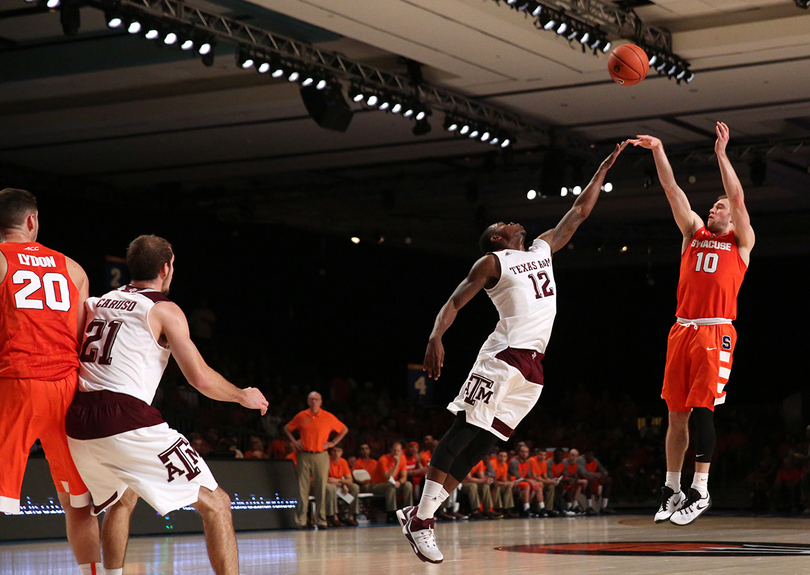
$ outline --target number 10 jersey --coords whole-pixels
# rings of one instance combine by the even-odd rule
[[[170,355],[170,350],[161,346],[155,338],[148,321],[149,313],[154,306],[169,301],[164,294],[156,290],[126,285],[99,298],[90,298],[86,301],[87,317],[84,338],[80,355],[79,387],[81,391],[94,391],[107,390],[136,397],[147,404],[151,404]]]

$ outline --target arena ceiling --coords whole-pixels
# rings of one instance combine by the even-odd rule
[[[789,0],[646,0],[615,3],[649,27],[670,30],[672,52],[690,63],[695,81],[679,83],[654,71],[637,87],[618,86],[607,77],[607,55],[584,50],[578,42],[535,27],[530,17],[493,0],[189,0],[186,5],[292,39],[361,64],[413,79],[416,62],[425,85],[511,115],[538,131],[520,135],[508,151],[444,131],[444,113],[437,108],[429,118],[430,132],[414,136],[414,121],[349,102],[355,112],[345,133],[320,127],[306,111],[297,84],[237,67],[235,45],[220,40],[212,67],[203,65],[200,57],[108,27],[99,0],[77,4],[81,22],[75,35],[65,35],[58,10],[49,10],[43,1],[0,0],[0,166],[8,181],[80,189],[90,200],[131,201],[133,191],[146,201],[171,201],[214,212],[224,221],[278,223],[305,230],[384,241],[404,247],[466,257],[475,253],[475,239],[484,225],[500,219],[527,222],[536,232],[553,225],[573,201],[554,192],[530,202],[525,193],[539,187],[555,166],[569,185],[584,183],[613,143],[642,132],[660,136],[672,156],[677,176],[699,213],[707,211],[721,186],[712,152],[715,121],[722,120],[732,128],[732,155],[744,185],[763,254],[810,253],[810,12]],[[580,240],[577,261],[586,265],[620,258],[617,246],[658,247],[659,242],[677,251],[676,232],[647,152],[629,150],[608,176],[615,190],[601,199]],[[563,152],[553,162],[542,163],[552,142]],[[340,79],[346,93],[351,82]]]

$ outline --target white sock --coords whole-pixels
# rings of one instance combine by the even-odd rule
[[[107,574],[105,575],[123,575],[123,568],[119,568],[117,569],[107,569],[105,573]]]
[[[594,498],[592,497],[588,499],[588,504],[589,508],[594,509],[595,509],[595,507]]]
[[[602,509],[604,509],[607,507],[608,503],[608,498],[603,498],[602,501]]]
[[[708,481],[709,473],[701,473],[695,472],[694,474],[693,481],[691,487],[699,492],[702,498],[706,498],[708,495]]]
[[[670,488],[676,493],[681,491],[681,472],[673,472],[667,471],[666,474],[665,486]]]
[[[525,511],[529,510],[530,506],[530,503],[523,503],[523,510]]]
[[[82,575],[104,575],[105,571],[101,563],[92,563],[80,564],[79,568]],[[122,575],[122,569],[118,571],[118,575]]]
[[[542,501],[538,503],[538,506],[540,510],[541,510],[545,509],[545,505],[543,501]]]
[[[417,513],[417,517],[422,520],[432,518],[436,511],[449,495],[443,488],[442,484],[431,480],[426,480],[424,486]]]

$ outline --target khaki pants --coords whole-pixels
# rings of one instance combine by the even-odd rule
[[[321,526],[326,525],[326,517],[324,503],[329,466],[329,456],[327,452],[312,453],[300,451],[297,455],[297,463],[296,470],[299,486],[299,503],[297,509],[296,522],[298,526],[305,526],[307,522],[310,488],[315,499],[316,511],[315,524]]]
[[[361,488],[362,493],[371,493],[378,496],[383,496],[385,499],[386,512],[391,512],[396,510],[396,497],[398,492],[403,495],[403,506],[413,506],[413,487],[411,482],[407,481],[397,488],[389,482],[377,483],[366,483]]]
[[[488,511],[493,508],[493,502],[490,487],[489,485],[472,483],[473,482],[462,482],[461,487],[461,493],[468,497],[470,502],[471,512],[478,511],[481,507],[481,503],[483,503],[483,511]]]
[[[339,486],[327,482],[326,487],[324,504],[326,517],[332,517],[338,513],[338,491]],[[349,494],[353,496],[354,500],[348,505],[349,509],[349,515],[353,518],[359,513],[359,509],[358,505],[359,501],[358,495],[360,490],[359,485],[353,483],[349,485]]]
[[[553,510],[554,506],[555,490],[556,486],[552,484],[542,484],[542,489],[545,506],[546,510]]]
[[[492,490],[494,509],[511,509],[514,505],[514,500],[512,490],[512,488],[508,486],[503,486],[493,485]]]

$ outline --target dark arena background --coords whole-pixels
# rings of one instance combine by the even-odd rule
[[[614,144],[642,133],[662,138],[678,183],[703,219],[723,189],[713,148],[717,120],[730,127],[729,155],[742,183],[757,242],[738,298],[737,341],[726,403],[716,409],[717,443],[710,479],[713,509],[691,527],[652,524],[665,469],[666,404],[660,398],[667,334],[674,320],[681,238],[647,150],[628,147],[612,167],[594,211],[554,260],[559,309],[544,363],[546,385],[538,404],[504,446],[593,450],[614,479],[610,505],[616,516],[438,522],[436,533],[449,572],[484,573],[526,569],[681,573],[800,573],[806,541],[810,489],[779,479],[807,473],[810,412],[804,356],[810,348],[807,278],[810,267],[810,13],[802,0],[510,1],[272,0],[0,0],[0,186],[30,189],[40,202],[40,242],[73,257],[89,274],[91,296],[126,283],[126,245],[139,234],[154,233],[172,242],[177,261],[170,294],[190,319],[193,336],[207,362],[239,387],[258,386],[271,403],[267,416],[206,399],[190,387],[171,362],[155,402],[168,422],[203,447],[223,488],[265,501],[255,505],[233,498],[242,573],[323,572],[426,571],[376,501],[364,500],[363,527],[293,532],[297,484],[282,429],[315,389],[350,431],[343,443],[345,458],[367,442],[377,458],[395,442],[442,436],[452,421],[444,406],[455,396],[498,314],[482,292],[467,305],[444,337],[446,359],[440,380],[420,380],[419,368],[436,314],[479,256],[479,235],[491,222],[521,222],[531,239],[557,224]],[[0,573],[77,572],[64,530],[43,453],[37,444],[32,452],[24,494],[32,513],[0,518]],[[183,509],[167,520],[139,507],[124,573],[210,573],[199,517]],[[654,60],[646,79],[634,87],[618,86],[607,74],[608,43],[641,45]],[[268,461],[240,461],[232,455],[247,450],[258,437]],[[683,481],[690,481],[695,452],[689,449]],[[126,28],[141,19],[144,31],[129,34]]]

